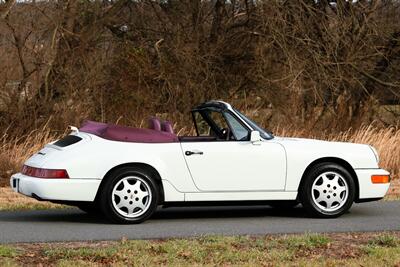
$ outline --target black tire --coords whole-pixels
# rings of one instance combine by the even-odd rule
[[[273,201],[267,204],[270,206],[275,209],[283,210],[287,210],[292,209],[299,205],[299,202],[295,200],[291,201],[293,200],[284,201],[285,200],[281,201]]]
[[[327,218],[335,218],[340,216],[350,209],[354,201],[355,197],[356,188],[354,180],[350,173],[343,167],[337,164],[333,163],[323,163],[315,166],[307,173],[302,185],[299,189],[299,194],[301,203],[305,209],[310,215],[314,217]],[[321,202],[317,204],[312,197],[319,194],[318,190],[312,190],[313,183],[324,173],[335,173],[340,175],[344,180],[347,184],[348,189],[346,193],[347,195],[347,199],[342,201],[340,206],[340,202],[336,202],[337,208],[336,210],[325,210],[328,206],[321,208],[322,205],[320,203],[327,203],[325,202]],[[335,192],[332,187],[332,190],[330,190],[324,195],[328,198],[333,197],[334,193],[336,198]],[[335,174],[327,174],[331,177]],[[342,196],[340,192],[340,197]]]
[[[97,205],[93,202],[89,202],[87,203],[82,203],[77,205],[76,207],[80,209],[82,211],[89,214],[94,215],[100,215],[101,213],[101,211]]]
[[[159,201],[160,192],[157,184],[152,176],[150,172],[142,168],[134,167],[125,167],[116,170],[111,173],[106,179],[107,179],[101,189],[100,193],[99,202],[101,209],[103,213],[110,221],[114,223],[127,224],[135,224],[143,222],[147,219],[156,211]],[[149,192],[150,199],[146,206],[147,208],[144,213],[139,215],[136,217],[130,217],[122,215],[117,209],[113,203],[113,190],[116,185],[125,178],[126,179],[128,177],[137,177],[145,184],[147,189],[151,194]],[[134,199],[133,193],[131,198]],[[126,212],[129,213],[129,210]]]

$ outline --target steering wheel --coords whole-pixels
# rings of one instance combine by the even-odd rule
[[[231,136],[230,129],[228,128],[222,128],[221,131],[221,139],[224,140],[230,140],[230,134]]]

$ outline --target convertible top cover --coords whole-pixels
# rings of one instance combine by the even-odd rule
[[[176,134],[167,132],[153,129],[137,128],[116,125],[97,122],[91,121],[85,121],[79,131],[88,133],[93,134],[102,138],[114,141],[130,142],[145,143],[165,143],[180,142]]]

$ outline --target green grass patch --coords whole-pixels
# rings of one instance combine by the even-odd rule
[[[5,258],[3,257],[7,257],[11,258],[17,256],[19,253],[17,249],[13,247],[4,245],[0,245],[0,257]]]
[[[373,246],[396,247],[400,245],[400,241],[399,238],[391,234],[387,233],[380,235],[370,241],[369,244]]]
[[[369,241],[367,245],[362,246],[362,250],[368,255],[377,257],[381,257],[383,253],[387,255],[388,251],[398,251],[400,255],[400,239],[396,236],[389,233],[383,233],[373,238]]]
[[[306,235],[296,236],[289,236],[281,240],[283,244],[286,249],[312,249],[324,247],[328,245],[331,240],[328,236],[321,234],[304,234]]]
[[[327,246],[332,239],[324,235],[314,234],[307,234],[300,236],[288,236],[279,239],[259,238],[245,236],[227,237],[213,236],[194,239],[175,239],[155,241],[144,241],[142,240],[122,242],[111,246],[98,248],[72,248],[68,249],[60,248],[50,248],[45,251],[45,255],[53,260],[60,259],[68,262],[76,259],[85,262],[106,262],[109,264],[115,264],[124,262],[133,263],[140,266],[150,263],[157,265],[186,265],[190,264],[223,265],[249,265],[268,264],[268,262],[289,262],[294,259],[296,250],[310,250]]]
[[[31,245],[34,249],[25,246],[16,250],[4,245],[3,252],[5,256],[0,256],[0,265],[15,265],[11,258],[18,253],[17,263],[22,265],[32,259],[32,252],[38,258],[43,260],[43,265],[68,266],[178,266],[298,266],[395,266],[400,263],[400,243],[396,233],[368,234],[358,234],[355,238],[345,234],[308,234],[299,235],[269,236],[230,236],[210,236],[195,238],[169,239],[163,240],[138,240],[114,242],[66,244]]]

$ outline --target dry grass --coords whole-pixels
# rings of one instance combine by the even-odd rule
[[[390,171],[392,175],[393,179],[398,179],[400,172],[400,129],[391,127],[387,128],[380,128],[371,125],[364,126],[356,130],[350,130],[343,132],[336,133],[330,132],[314,132],[296,129],[293,127],[278,127],[272,130],[276,135],[283,136],[290,136],[314,138],[325,140],[340,141],[345,141],[359,143],[370,144],[376,148],[380,156],[380,166]],[[2,184],[7,183],[11,174],[17,172],[21,167],[24,161],[31,155],[35,153],[46,144],[58,138],[61,134],[53,132],[46,126],[41,129],[32,131],[29,135],[17,138],[11,138],[5,133],[0,139],[0,177],[3,177]],[[178,132],[186,132],[185,127]]]
[[[44,209],[59,208],[63,208],[68,207],[63,205],[55,204],[48,202],[41,202],[14,192],[11,188],[7,187],[0,188],[0,211],[28,210],[37,210]]]
[[[45,127],[32,131],[28,135],[19,137],[10,137],[7,132],[0,137],[0,177],[8,179],[12,173],[14,173],[20,170],[24,161],[30,156],[37,152],[46,144],[58,138],[59,134],[53,133],[47,125]],[[0,185],[4,183],[4,179],[0,179]]]
[[[308,233],[299,235],[261,236],[214,236],[191,238],[156,240],[133,240],[86,242],[19,244],[0,246],[0,264],[16,266],[111,266],[399,266],[400,260],[400,241],[398,232],[385,232],[381,233],[354,233],[314,234]]]
[[[353,142],[358,143],[362,143],[369,144],[376,148],[379,154],[381,167],[391,171],[391,172],[394,177],[398,177],[400,169],[400,130],[393,128],[375,128],[371,126],[367,126],[359,129],[353,133],[349,131],[341,134],[336,137],[330,139],[336,140]]]

